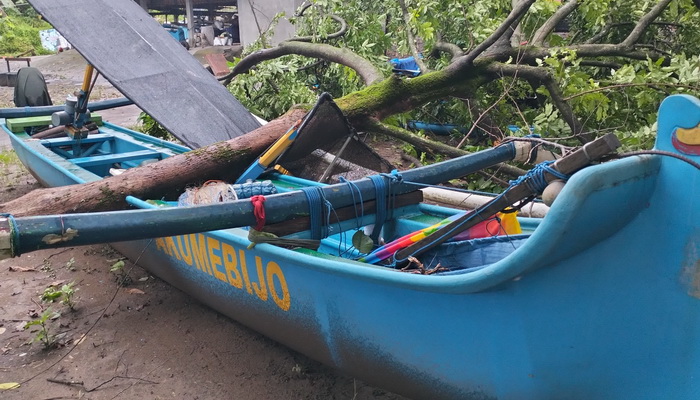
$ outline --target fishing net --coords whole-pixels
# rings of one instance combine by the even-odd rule
[[[268,195],[277,193],[277,190],[271,181],[251,182],[233,185],[223,181],[207,181],[201,186],[188,188],[178,197],[178,206],[185,206],[220,203],[228,202],[251,197],[255,195]]]
[[[318,181],[323,176],[326,182],[330,176],[351,171],[347,163],[333,162],[332,160],[337,157],[372,172],[390,172],[394,167],[363,142],[357,133],[328,93],[323,93],[312,110],[307,114],[298,130],[297,137],[287,150],[275,161],[293,175]]]

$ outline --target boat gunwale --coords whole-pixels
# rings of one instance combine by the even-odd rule
[[[382,283],[409,289],[429,292],[459,294],[472,293],[486,290],[515,278],[525,272],[537,269],[552,263],[540,257],[532,257],[533,251],[543,243],[548,242],[548,237],[558,237],[558,233],[563,229],[559,220],[568,214],[576,211],[586,196],[576,196],[571,193],[577,185],[587,187],[592,185],[591,181],[600,181],[591,191],[603,190],[607,187],[621,184],[625,181],[637,179],[658,169],[659,163],[652,163],[645,161],[659,156],[639,156],[585,168],[573,176],[560,195],[561,200],[553,204],[551,211],[553,218],[545,218],[526,243],[501,260],[475,271],[466,271],[462,274],[448,275],[423,275],[402,273],[390,268],[381,267],[367,268],[367,265],[353,260],[324,258],[324,263],[317,263],[318,257],[266,244],[260,244],[256,251],[264,252],[292,264],[303,264],[305,267],[326,272],[334,275],[351,276],[357,279]],[[237,230],[244,231],[243,227],[203,232],[218,239],[233,241],[241,247],[248,247],[247,235],[241,236],[233,233]],[[42,155],[18,137],[14,137],[16,141],[33,154]],[[126,135],[147,136],[110,124]],[[161,140],[147,137],[146,141],[159,146]],[[348,264],[358,264],[358,268],[348,268]]]
[[[543,245],[548,243],[548,247],[554,247],[558,244],[549,238],[558,237],[569,227],[561,223],[562,219],[578,210],[587,197],[575,192],[583,191],[590,188],[589,193],[599,191],[628,182],[655,176],[660,166],[659,156],[637,156],[586,168],[573,176],[560,195],[560,201],[554,203],[550,212],[553,217],[545,218],[524,244],[499,261],[476,270],[454,275],[427,275],[403,273],[390,267],[372,266],[360,262],[323,253],[323,263],[318,263],[319,258],[307,252],[298,252],[268,244],[257,244],[254,251],[265,253],[290,265],[299,266],[333,275],[346,277],[418,291],[448,294],[467,294],[485,291],[516,278],[524,273],[534,271],[562,260],[546,260],[545,256],[533,257],[532,254],[544,254]],[[221,241],[230,241],[243,248],[250,243],[247,239],[247,233],[244,228],[231,228],[202,233]],[[137,198],[131,203],[150,208],[158,208]],[[614,233],[629,223],[630,219],[609,234]],[[606,238],[597,238],[596,243]],[[279,264],[284,268],[285,264]]]

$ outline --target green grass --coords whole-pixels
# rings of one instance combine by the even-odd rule
[[[0,184],[5,185],[13,185],[17,183],[20,175],[17,171],[23,171],[23,166],[14,150],[5,150],[0,153],[0,169],[2,172],[0,175]]]
[[[19,159],[14,150],[5,150],[1,152],[0,153],[0,164],[4,167],[11,165],[21,165],[21,163]]]

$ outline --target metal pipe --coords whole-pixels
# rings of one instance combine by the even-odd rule
[[[248,198],[226,203],[166,209],[136,210],[26,217],[0,217],[0,256],[17,256],[23,253],[41,249],[123,241],[176,235],[255,225],[256,221],[253,211],[253,206]],[[516,153],[514,143],[508,143],[503,145],[432,165],[401,172],[391,186],[393,194],[402,194],[419,189],[415,183],[432,185],[458,178],[504,161],[513,159]],[[309,214],[309,205],[305,194],[301,190],[266,196],[266,223],[272,224]],[[349,184],[341,183],[322,187],[323,196],[336,209],[351,205],[359,189],[364,202],[375,198],[374,184],[368,177]]]
[[[48,116],[52,115],[55,112],[64,111],[64,105],[55,105],[53,106],[44,106],[12,108],[6,108],[0,109],[0,118],[18,118],[25,117]],[[124,97],[120,98],[112,99],[88,103],[88,108],[92,111],[98,111],[113,108],[126,106],[134,104],[130,99]]]

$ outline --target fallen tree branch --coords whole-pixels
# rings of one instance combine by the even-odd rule
[[[365,127],[364,131],[379,133],[402,140],[414,146],[421,151],[447,156],[451,158],[459,157],[470,153],[469,152],[441,143],[422,138],[413,134],[406,130],[399,127],[387,125],[377,121],[368,121]],[[527,172],[521,169],[504,163],[500,163],[493,167],[493,168],[512,176],[517,177],[523,175]]]
[[[589,135],[584,133],[583,124],[579,121],[570,105],[566,102],[562,95],[561,90],[555,80],[547,70],[526,65],[491,63],[486,68],[496,74],[533,79],[542,83],[548,91],[554,105],[560,112],[562,117],[572,130],[572,134],[584,144],[592,140]]]
[[[401,9],[406,31],[408,45],[413,57],[421,72],[421,73],[425,73],[429,72],[429,69],[420,56],[420,54],[416,46],[416,40],[412,32],[410,22],[410,16],[404,0],[398,0]]]
[[[256,51],[243,59],[235,66],[229,74],[220,79],[224,85],[228,85],[235,76],[249,72],[251,68],[262,62],[278,58],[287,55],[298,55],[315,58],[319,58],[346,66],[355,70],[364,82],[368,86],[385,78],[380,70],[367,60],[353,52],[345,48],[339,48],[331,45],[319,43],[309,43],[297,41],[285,41],[275,47]]]
[[[673,0],[661,0],[645,15],[641,18],[626,39],[621,42],[621,46],[625,48],[631,48],[635,44],[636,44],[641,36],[648,27],[664,10]]]
[[[541,46],[544,44],[544,40],[554,31],[555,27],[575,10],[579,5],[578,0],[570,0],[562,5],[534,34],[530,44],[534,46]]]
[[[341,26],[336,32],[323,36],[323,39],[335,39],[343,36],[347,33],[348,27],[347,22],[341,17],[337,15],[333,14],[327,14],[327,16],[337,22]],[[313,36],[303,36],[301,37],[294,37],[288,40],[290,41],[311,42],[318,37]],[[307,3],[297,14],[297,16],[303,16],[305,11],[310,7],[314,5],[313,3]]]

